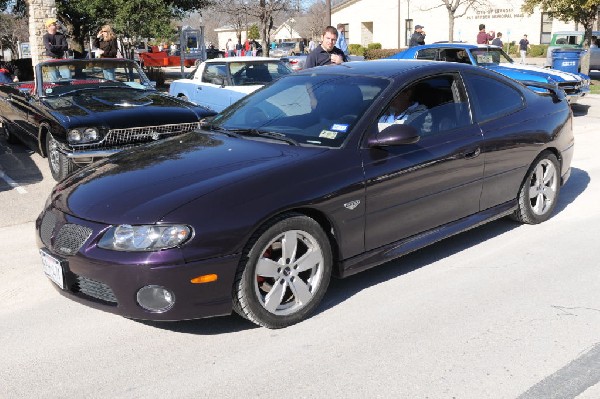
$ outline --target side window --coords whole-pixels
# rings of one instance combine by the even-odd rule
[[[436,60],[437,58],[436,57],[437,49],[433,48],[429,49],[427,49],[419,50],[416,55],[417,60],[418,59],[431,60]]]
[[[473,97],[471,102],[476,111],[480,121],[484,121],[497,118],[511,113],[518,110],[524,106],[524,100],[520,92],[516,89],[500,81],[491,78],[473,74],[468,75],[468,85]]]
[[[421,136],[428,136],[442,134],[471,124],[468,104],[462,83],[457,74],[448,74],[423,79],[404,88],[393,98],[378,119],[378,132],[393,124],[405,124],[415,127]]]
[[[215,79],[221,79],[226,82],[227,80],[227,70],[225,64],[210,64],[206,66],[202,76],[202,82],[210,83],[213,84],[217,84]]]

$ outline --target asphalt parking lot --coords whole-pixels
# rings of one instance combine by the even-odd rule
[[[600,95],[586,97],[573,107],[576,148],[571,179],[562,191],[555,215],[547,222],[538,226],[520,225],[504,219],[454,237],[390,263],[343,280],[334,280],[316,316],[282,331],[259,328],[236,316],[172,323],[137,322],[95,310],[61,297],[43,273],[34,235],[34,222],[53,186],[46,160],[19,145],[8,145],[0,138],[0,348],[0,398],[112,397],[117,398],[175,397],[230,398],[294,397],[309,398],[365,397],[370,398],[563,398],[596,399],[600,397],[600,279],[598,238],[600,234],[600,156]]]

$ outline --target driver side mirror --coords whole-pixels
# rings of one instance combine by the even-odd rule
[[[417,143],[420,139],[417,129],[412,126],[403,124],[391,124],[376,135],[368,139],[368,143],[369,147],[374,148],[412,144]]]

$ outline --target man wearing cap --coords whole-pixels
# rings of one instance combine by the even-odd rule
[[[425,38],[426,34],[424,30],[423,31],[424,26],[420,25],[416,25],[415,27],[415,31],[412,35],[409,42],[409,47],[413,47],[421,45],[425,45]]]
[[[43,42],[46,50],[45,53],[46,58],[55,59],[59,59],[64,57],[64,53],[68,50],[68,45],[65,36],[61,33],[57,31],[57,20],[54,18],[50,18],[45,21],[47,32],[43,37]]]

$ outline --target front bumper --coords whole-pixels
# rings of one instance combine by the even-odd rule
[[[97,242],[108,226],[76,218],[53,209],[46,209],[36,221],[36,233],[38,248],[43,248],[55,258],[61,261],[65,285],[64,290],[52,283],[62,295],[85,305],[129,318],[146,320],[171,321],[192,319],[230,314],[232,310],[232,288],[240,256],[236,254],[205,260],[187,262],[182,256],[178,248],[156,252],[121,252],[102,249],[97,247]],[[156,285],[164,287],[174,294],[175,300],[173,307],[162,313],[152,312],[144,309],[137,303],[136,294],[141,287]],[[80,248],[68,248],[78,240],[70,236],[64,239],[66,229],[78,232],[85,231]],[[208,274],[218,274],[218,280],[209,283],[194,284],[190,281],[196,277]]]

